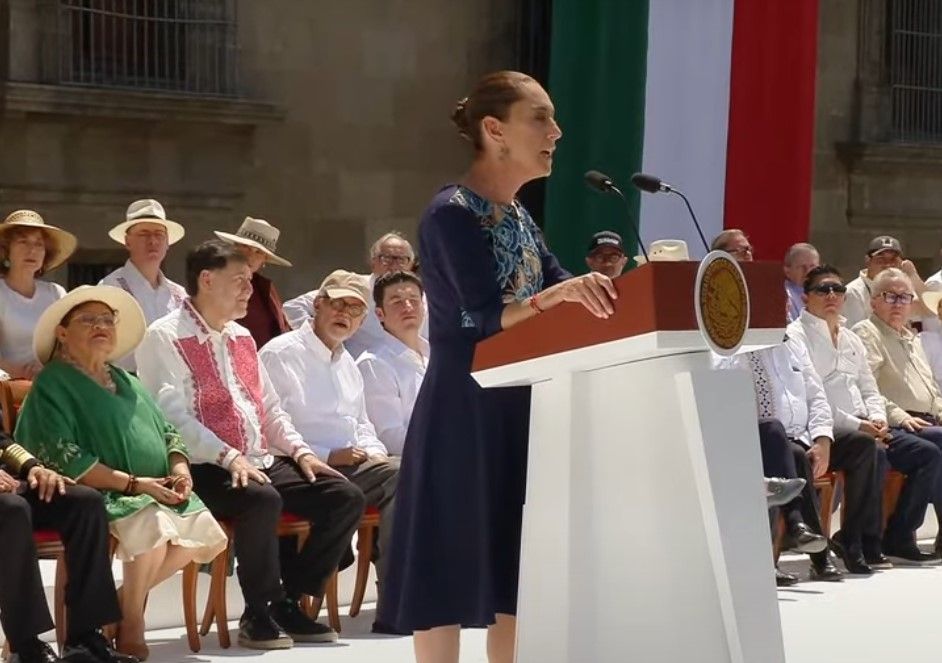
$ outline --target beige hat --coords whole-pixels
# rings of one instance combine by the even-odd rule
[[[45,310],[41,315],[34,331],[33,344],[34,352],[41,363],[46,364],[51,360],[56,344],[55,330],[65,316],[75,307],[88,302],[101,302],[117,312],[118,316],[115,347],[107,359],[111,360],[123,357],[134,350],[143,338],[146,328],[145,318],[140,305],[131,295],[121,288],[110,286],[93,286],[83,285],[72,290]]]
[[[45,256],[44,271],[51,271],[65,262],[77,248],[77,238],[72,234],[57,227],[46,224],[41,216],[37,212],[30,210],[20,210],[10,213],[0,226],[0,235],[14,228],[40,229],[48,234],[54,246],[50,254]]]
[[[690,259],[688,253],[688,249],[685,241],[674,239],[665,239],[652,242],[648,248],[648,256],[652,262],[686,261]],[[640,255],[634,257],[635,263],[639,265],[646,263],[645,257]]]
[[[129,205],[126,214],[126,221],[115,226],[109,232],[109,237],[125,246],[125,236],[127,232],[133,225],[143,222],[153,223],[161,225],[166,229],[168,237],[168,244],[172,245],[184,237],[185,231],[182,225],[174,221],[167,220],[163,206],[158,201],[151,199],[144,199],[135,201]]]
[[[942,301],[942,289],[933,289],[924,291],[921,298],[926,307],[934,313],[937,313],[940,301]]]
[[[345,297],[352,297],[357,299],[368,306],[370,294],[369,277],[344,270],[335,270],[326,277],[318,289],[318,294],[334,299]]]
[[[260,250],[268,256],[267,262],[275,265],[291,267],[291,263],[275,254],[276,246],[280,233],[278,229],[272,226],[265,220],[246,217],[242,224],[235,234],[218,231],[215,231],[216,236],[224,240],[252,247]]]

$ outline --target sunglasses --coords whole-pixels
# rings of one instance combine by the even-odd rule
[[[897,303],[905,305],[910,304],[914,301],[915,297],[912,293],[902,293],[884,292],[880,295],[885,302],[892,305]]]
[[[845,294],[847,289],[843,284],[837,283],[824,283],[811,287],[808,292],[826,296],[832,294]]]

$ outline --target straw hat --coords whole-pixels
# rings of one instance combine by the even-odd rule
[[[50,271],[64,263],[77,248],[77,238],[72,234],[57,227],[46,224],[40,214],[30,210],[19,210],[9,214],[0,226],[0,235],[16,228],[39,229],[45,232],[52,241],[53,248],[45,257],[43,271]]]
[[[276,265],[289,267],[293,264],[275,254],[277,242],[281,232],[264,220],[247,216],[235,234],[218,231],[215,231],[216,236],[223,240],[256,248],[266,254],[268,263]]]
[[[934,313],[937,313],[940,301],[942,301],[942,289],[925,290],[921,296],[921,298],[927,308]]]
[[[665,239],[652,242],[648,249],[648,256],[652,262],[665,261],[663,262],[678,261],[685,261],[689,260],[688,249],[685,241],[674,239]],[[640,255],[634,257],[635,263],[639,265],[646,263],[645,257]]]
[[[146,328],[144,315],[137,301],[128,293],[121,288],[110,286],[93,286],[83,285],[74,289],[46,309],[40,317],[34,332],[33,343],[34,352],[41,363],[45,364],[49,362],[56,345],[55,329],[72,308],[88,302],[101,302],[117,312],[118,316],[115,347],[107,359],[112,360],[123,357],[133,351],[143,338]]]
[[[134,225],[142,222],[153,223],[161,225],[166,229],[168,237],[168,244],[172,245],[184,237],[185,231],[182,225],[174,221],[167,220],[163,206],[158,201],[151,199],[144,199],[135,201],[129,205],[126,214],[126,220],[112,228],[109,232],[109,237],[125,246],[125,236],[128,230]]]

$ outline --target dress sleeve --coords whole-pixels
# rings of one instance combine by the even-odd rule
[[[572,274],[563,268],[560,264],[557,258],[549,249],[542,231],[531,218],[530,223],[532,227],[535,238],[540,250],[542,266],[543,280],[543,288],[547,288],[573,277]]]
[[[458,205],[445,203],[430,209],[423,220],[420,231],[423,258],[428,265],[430,273],[436,273],[446,281],[463,312],[462,320],[455,323],[476,328],[481,339],[501,331],[501,315],[504,307],[493,254],[486,242],[477,217],[469,210]]]
[[[69,414],[73,404],[63,402],[57,395],[54,386],[40,376],[34,383],[17,418],[17,422],[14,438],[37,458],[41,463],[74,480],[78,480],[98,462],[98,458],[84,449],[76,442],[77,438],[74,419]]]

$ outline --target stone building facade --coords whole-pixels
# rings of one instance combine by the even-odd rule
[[[517,3],[500,0],[343,0],[0,0],[0,61],[6,82],[0,95],[0,212],[29,207],[78,235],[81,248],[70,271],[59,269],[51,278],[73,285],[124,259],[123,249],[107,238],[106,231],[122,219],[127,204],[137,197],[160,199],[171,218],[186,225],[187,237],[171,250],[165,269],[172,278],[181,279],[184,249],[212,236],[212,229],[235,230],[246,215],[267,219],[282,230],[279,252],[294,263],[294,269],[268,269],[286,298],[312,288],[331,269],[342,267],[365,271],[369,242],[387,229],[398,229],[413,237],[421,210],[440,184],[459,174],[467,156],[448,119],[454,102],[482,72],[514,65]]]
[[[824,258],[850,273],[860,269],[868,240],[885,232],[898,237],[924,277],[939,269],[942,259],[939,252],[942,242],[942,12],[937,3],[918,0],[820,0],[820,10],[813,197],[811,219],[811,241],[819,247]]]

